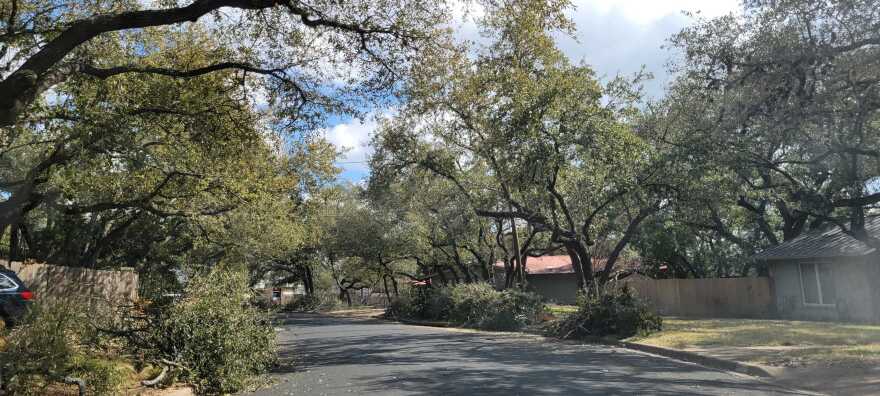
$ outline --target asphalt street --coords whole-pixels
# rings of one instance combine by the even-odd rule
[[[680,361],[608,346],[567,344],[530,336],[498,333],[486,333],[408,325],[376,320],[340,318],[309,314],[293,314],[281,318],[277,328],[282,362],[273,372],[275,385],[253,393],[259,395],[536,395],[614,394],[693,395],[789,395],[804,394],[750,377],[719,371]]]

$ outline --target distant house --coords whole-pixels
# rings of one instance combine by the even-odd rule
[[[526,264],[526,282],[529,289],[543,296],[549,301],[564,304],[574,304],[578,290],[577,279],[570,257],[566,255],[554,255],[552,256],[529,257],[525,260]],[[639,265],[639,260],[625,260],[621,258],[615,264],[614,274],[619,277],[626,276],[633,273]],[[494,264],[496,284],[502,284],[504,280],[504,263],[500,261]],[[593,258],[592,263],[593,272],[597,274],[604,270],[608,259],[602,258]]]
[[[754,259],[767,263],[772,281],[777,314],[782,318],[813,320],[834,320],[880,322],[880,257],[874,249],[841,231],[839,227],[831,226],[814,230],[755,255]],[[866,230],[870,236],[880,237],[880,217],[866,217]]]
[[[260,281],[253,288],[257,295],[266,302],[272,305],[287,305],[298,297],[305,295],[305,290],[302,284],[271,284],[264,281]]]

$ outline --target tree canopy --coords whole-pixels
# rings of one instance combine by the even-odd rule
[[[101,267],[133,266],[178,267],[183,263],[211,264],[223,260],[243,262],[254,267],[284,259],[307,245],[314,228],[307,220],[315,208],[310,199],[335,178],[337,150],[318,133],[331,116],[361,116],[373,106],[392,100],[418,53],[446,43],[446,6],[440,3],[366,1],[352,2],[241,1],[156,1],[58,2],[5,0],[0,3],[0,195],[0,233],[10,259],[33,258],[61,264]]]
[[[671,67],[674,78],[663,97],[647,101],[639,88],[649,73],[600,79],[589,65],[572,61],[556,46],[556,36],[574,34],[569,0],[474,1],[482,44],[453,40],[448,5],[410,1],[318,2],[233,0],[86,2],[4,1],[0,2],[0,235],[10,258],[28,257],[70,265],[180,267],[184,261],[209,265],[224,260],[246,263],[254,283],[268,276],[278,281],[304,281],[311,290],[315,271],[344,293],[362,288],[396,289],[399,281],[455,283],[503,279],[503,287],[526,286],[525,267],[530,257],[563,253],[570,257],[582,288],[608,282],[622,258],[639,258],[649,276],[733,276],[766,273],[750,256],[810,230],[830,224],[873,246],[879,243],[864,228],[880,200],[878,152],[878,38],[876,2],[745,1],[742,13],[707,19],[694,16],[694,23],[669,39],[678,56]],[[337,117],[364,117],[376,108],[394,107],[372,135],[369,183],[346,185],[337,179],[337,150],[319,132]],[[593,273],[596,258],[608,259]]]

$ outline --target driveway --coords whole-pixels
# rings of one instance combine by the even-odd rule
[[[526,395],[543,394],[566,395],[574,394],[737,395],[786,395],[807,394],[773,385],[754,378],[715,370],[684,362],[607,346],[565,344],[532,336],[498,333],[486,333],[408,325],[376,320],[332,317],[310,314],[294,314],[283,317],[277,329],[282,363],[275,371],[276,384],[253,395]]]

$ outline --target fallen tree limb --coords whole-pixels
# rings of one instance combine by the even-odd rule
[[[86,387],[85,381],[79,378],[67,376],[62,379],[65,384],[74,385],[74,384],[78,386],[78,392],[79,396],[85,396],[85,385]]]
[[[162,382],[166,377],[169,370],[168,366],[163,366],[161,372],[154,378],[150,380],[144,380],[140,383],[144,386],[151,387],[156,385]]]

